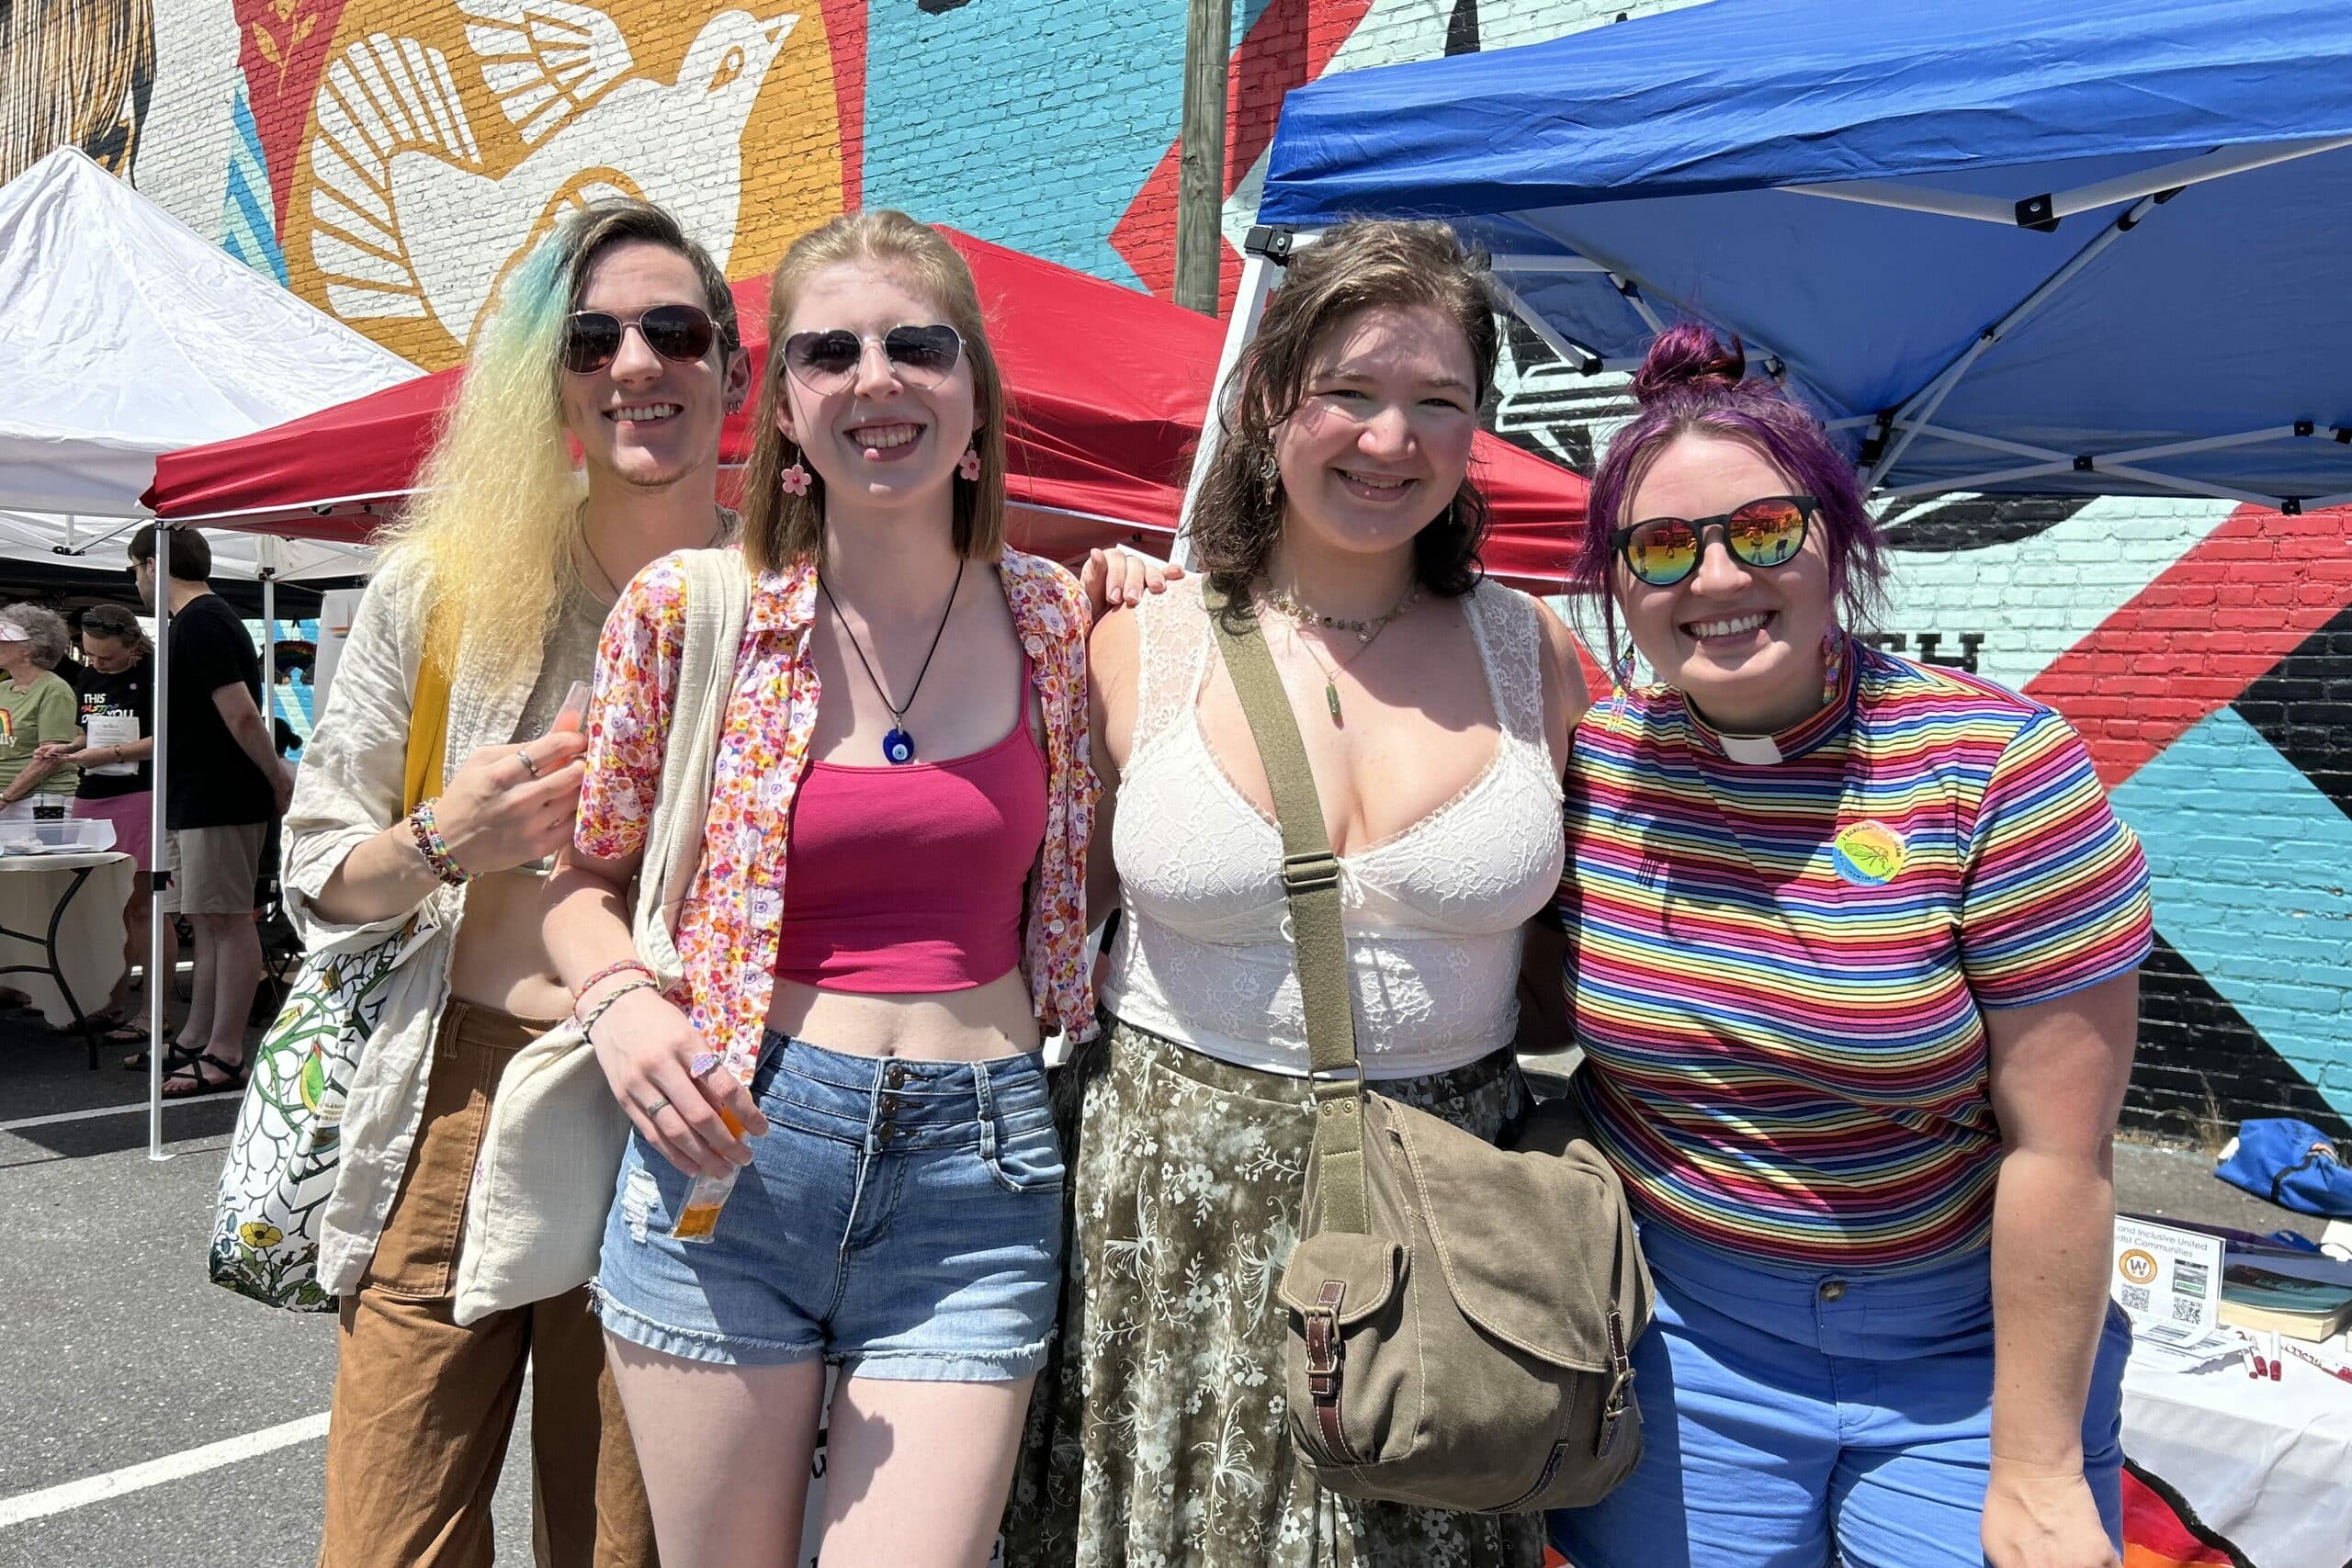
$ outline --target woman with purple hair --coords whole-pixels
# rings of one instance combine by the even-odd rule
[[[1851,468],[1813,417],[1697,325],[1663,334],[1634,383],[1643,412],[1615,440],[1595,480],[1577,582],[1601,604],[1619,687],[1579,728],[1566,784],[1568,1000],[1587,1059],[1575,1092],[1634,1200],[1658,1294],[1655,1326],[1634,1356],[1650,1449],[1634,1477],[1601,1506],[1552,1516],[1553,1540],[1580,1568],[2113,1568],[2120,1562],[2120,1384],[2130,1331],[2107,1301],[2112,1135],[2132,1053],[2138,966],[2152,944],[2146,870],[2135,838],[2114,818],[2079,739],[2053,711],[1973,675],[1894,658],[1860,638],[1884,569]],[[1636,651],[1656,682],[1634,684]]]

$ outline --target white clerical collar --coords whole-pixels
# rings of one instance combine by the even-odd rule
[[[1724,755],[1730,761],[1750,765],[1766,765],[1778,763],[1783,760],[1783,754],[1776,740],[1771,736],[1743,736],[1718,732],[1715,738]]]

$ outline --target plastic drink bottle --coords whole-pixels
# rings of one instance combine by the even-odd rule
[[[693,1183],[670,1233],[673,1239],[687,1242],[708,1242],[713,1238],[719,1213],[735,1186],[738,1168],[732,1166],[720,1177],[698,1176]],[[745,1132],[735,1115],[724,1106],[714,1107],[730,1134],[741,1139]]]

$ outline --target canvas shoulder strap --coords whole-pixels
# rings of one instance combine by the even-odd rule
[[[1337,861],[1326,832],[1317,790],[1293,710],[1251,606],[1229,606],[1222,593],[1211,586],[1203,596],[1210,622],[1270,783],[1283,844],[1283,881],[1291,921],[1307,1035],[1322,1230],[1363,1234],[1368,1228],[1363,1172],[1363,1073],[1354,1034],[1352,992],[1344,940]]]
[[[749,577],[739,551],[714,548],[684,552],[686,621],[659,794],[639,872],[639,895],[633,925],[638,954],[666,980],[684,973],[673,942],[674,919],[698,866],[713,766],[748,607]]]

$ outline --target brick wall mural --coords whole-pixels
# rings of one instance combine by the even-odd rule
[[[346,323],[430,368],[459,360],[498,275],[570,204],[617,190],[673,204],[739,277],[765,270],[797,232],[848,207],[889,204],[1163,296],[1172,285],[1182,7],[1027,0],[20,0],[0,17],[10,89],[0,109],[0,175],[63,141],[84,146],[197,230]],[[1916,657],[1973,669],[2055,704],[2083,732],[2155,869],[2161,947],[2146,976],[2142,1059],[2130,1113],[2138,1123],[2191,1134],[2250,1113],[2292,1111],[2344,1133],[2352,1111],[2352,518],[2284,518],[2210,502],[1957,499],[1890,510],[1898,571],[1884,642]],[[1324,73],[1514,45],[1664,8],[1657,0],[1235,0],[1225,229],[1236,244],[1250,221],[1283,93]],[[1514,329],[1492,423],[1509,438],[1583,470],[1626,405],[1621,381],[1578,376]]]

